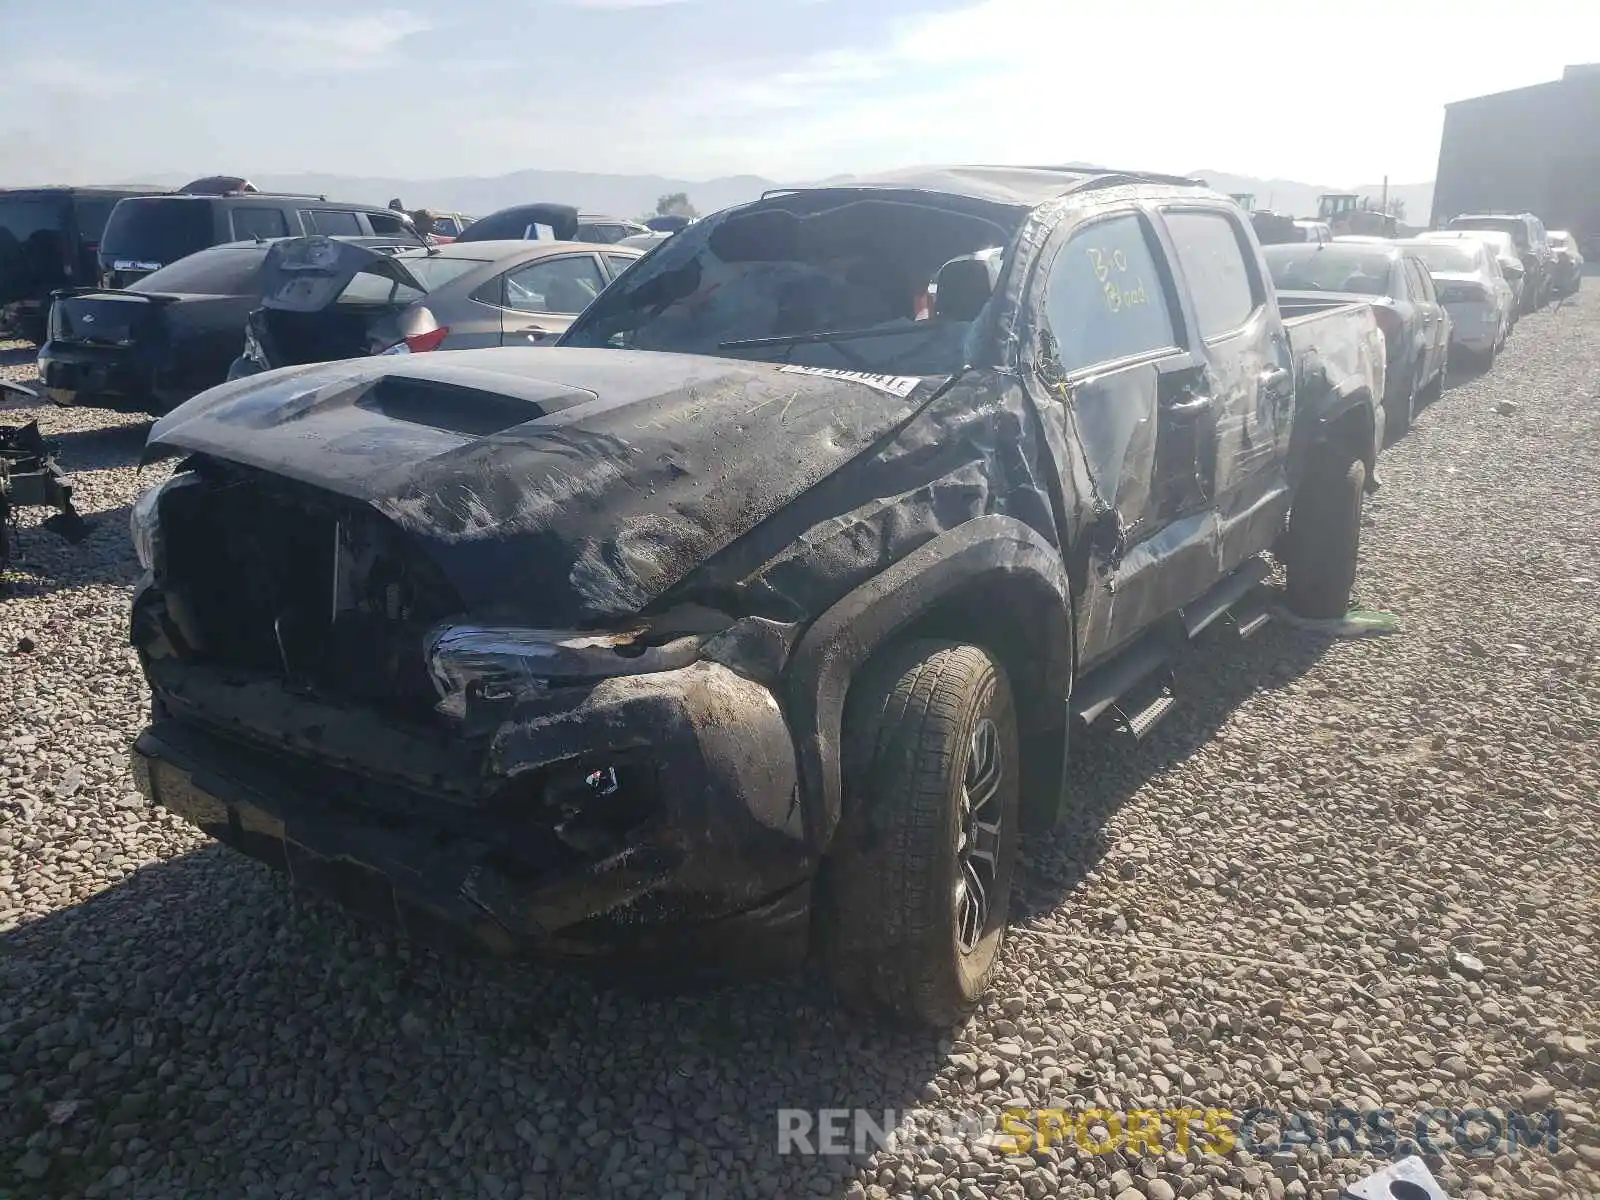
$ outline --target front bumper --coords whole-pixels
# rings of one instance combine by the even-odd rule
[[[699,663],[679,671],[604,681],[568,708],[506,721],[482,744],[477,779],[446,754],[431,761],[398,729],[389,747],[371,715],[280,693],[274,709],[262,688],[238,690],[223,675],[195,674],[172,687],[156,682],[158,719],[136,740],[132,767],[140,792],[217,838],[360,914],[434,944],[476,943],[499,953],[581,958],[635,954],[682,965],[764,973],[793,966],[806,955],[811,869],[800,816],[793,744],[771,693],[716,664]],[[554,780],[580,778],[624,761],[644,764],[608,777],[636,791],[636,823],[574,849],[548,810]],[[153,673],[171,679],[184,671],[170,663]],[[431,773],[449,789],[418,786]],[[352,762],[349,752],[365,743],[367,757]]]

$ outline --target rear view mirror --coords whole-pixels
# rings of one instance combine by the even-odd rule
[[[1000,247],[949,260],[939,269],[931,289],[935,305],[933,316],[948,321],[971,321],[976,319],[992,295],[999,278],[1002,262]]]

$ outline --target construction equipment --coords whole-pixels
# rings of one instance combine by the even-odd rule
[[[1327,193],[1318,197],[1318,218],[1329,224],[1335,236],[1348,235],[1395,237],[1398,233],[1398,218],[1393,214],[1374,207],[1355,193]]]

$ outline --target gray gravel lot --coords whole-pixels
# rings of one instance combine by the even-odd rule
[[[29,529],[0,619],[0,1195],[27,1196],[1090,1196],[1123,1200],[1327,1196],[1378,1165],[1371,1156],[1209,1154],[1093,1155],[1070,1142],[1011,1158],[973,1140],[916,1142],[855,1158],[777,1154],[779,1108],[977,1112],[992,1124],[1003,1105],[1070,1108],[1395,1109],[1404,1134],[1419,1106],[1559,1109],[1564,1125],[1557,1153],[1433,1158],[1451,1196],[1600,1196],[1600,339],[1600,280],[1577,301],[1525,319],[1493,374],[1457,383],[1386,456],[1365,535],[1361,601],[1400,616],[1399,636],[1333,644],[1275,625],[1242,646],[1221,637],[1184,666],[1182,711],[1133,754],[1089,740],[1073,772],[1083,824],[1029,850],[1012,937],[989,1006],[949,1037],[897,1032],[839,1011],[806,979],[678,997],[610,990],[567,973],[413,951],[287,891],[282,879],[137,802],[124,763],[145,699],[123,624],[135,564],[126,539],[127,506],[156,475],[133,470],[145,424],[109,413],[38,409],[100,528],[78,548]],[[0,345],[0,372],[31,379],[32,358]]]

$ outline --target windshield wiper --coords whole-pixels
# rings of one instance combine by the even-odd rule
[[[792,346],[808,344],[828,344],[838,341],[895,336],[921,331],[937,324],[932,321],[921,321],[893,328],[872,327],[853,330],[816,331],[807,333],[757,338],[737,339],[718,343],[717,349],[750,349]]]

